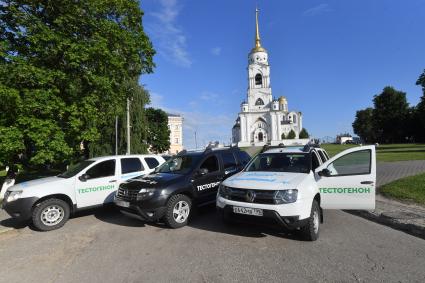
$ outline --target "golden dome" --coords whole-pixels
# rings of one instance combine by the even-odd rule
[[[285,96],[280,96],[279,99],[279,103],[285,103],[287,101]]]

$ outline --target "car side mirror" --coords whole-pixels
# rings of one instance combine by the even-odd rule
[[[89,178],[89,175],[87,174],[83,174],[77,178],[82,182],[86,182]]]
[[[331,173],[329,169],[326,168],[318,172],[318,175],[322,177],[327,177],[331,176]]]
[[[197,176],[203,176],[207,174],[208,173],[208,169],[206,168],[200,168],[197,173]]]

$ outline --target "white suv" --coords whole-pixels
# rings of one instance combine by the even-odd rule
[[[83,161],[60,175],[30,181],[17,184],[8,189],[3,200],[3,207],[9,215],[22,221],[31,220],[35,227],[43,231],[53,230],[62,227],[68,219],[71,213],[84,209],[90,208],[113,202],[115,193],[121,183],[131,178],[148,174],[165,161],[161,156],[153,155],[126,155],[124,156],[109,156],[94,158]]]
[[[324,150],[315,146],[307,145],[303,147],[279,147],[266,149],[251,160],[243,171],[225,180],[220,186],[216,203],[217,208],[224,222],[235,220],[249,221],[255,219],[265,222],[270,220],[281,225],[287,229],[301,231],[307,240],[315,241],[319,235],[319,226],[323,219],[322,209],[359,209],[370,210],[375,208],[375,191],[376,169],[375,146],[362,146],[349,149],[342,152],[330,159]]]

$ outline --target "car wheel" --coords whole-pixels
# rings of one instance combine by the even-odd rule
[[[171,228],[179,228],[185,226],[188,222],[190,215],[191,210],[192,202],[190,198],[184,195],[179,194],[171,197],[167,202],[166,211],[164,219],[165,224]]]
[[[70,208],[68,204],[64,201],[59,199],[52,198],[43,201],[36,205],[34,209],[33,208],[32,219],[33,224],[39,231],[49,231],[57,229],[62,227],[66,222],[69,218],[70,214]]]
[[[315,200],[313,200],[310,217],[309,216],[307,224],[303,227],[301,229],[302,236],[307,240],[309,241],[313,241],[317,240],[319,236],[320,216],[321,211],[318,202]]]

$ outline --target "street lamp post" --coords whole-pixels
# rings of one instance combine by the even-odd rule
[[[131,151],[130,142],[131,144],[130,129],[130,100],[131,99],[127,98],[127,107],[126,111],[127,117],[127,153],[125,154],[129,155]]]

